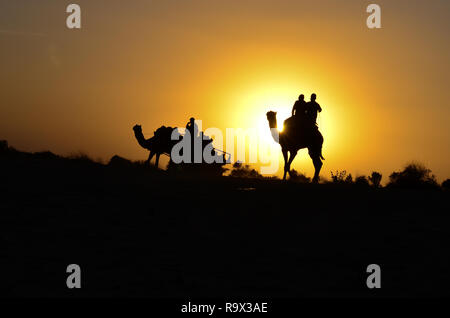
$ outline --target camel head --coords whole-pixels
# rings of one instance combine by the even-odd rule
[[[135,133],[137,132],[142,133],[142,126],[140,125],[135,125],[133,128],[133,129]]]
[[[273,111],[270,111],[266,113],[267,119],[269,123],[269,127],[272,128],[277,128],[277,120],[276,115],[277,113]]]
[[[152,150],[150,149],[151,145],[151,141],[153,137],[147,140],[145,138],[142,131],[142,126],[140,125],[135,125],[133,128],[134,133],[137,140],[140,146],[146,149]]]

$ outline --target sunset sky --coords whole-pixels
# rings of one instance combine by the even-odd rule
[[[0,139],[5,139],[15,148],[26,151],[48,150],[64,155],[81,151],[106,161],[115,154],[132,159],[146,159],[148,153],[137,144],[132,131],[133,124],[141,124],[148,139],[160,125],[184,127],[190,116],[203,120],[203,128],[256,128],[269,132],[265,115],[268,110],[277,111],[279,124],[288,116],[299,94],[304,93],[307,98],[314,92],[323,109],[318,122],[325,139],[323,151],[325,159],[321,176],[330,178],[330,170],[346,170],[355,175],[368,174],[374,170],[383,172],[385,182],[391,172],[414,160],[424,163],[441,181],[450,177],[450,66],[449,62],[450,0],[415,1],[411,0],[381,1],[222,0],[162,0],[146,1],[86,0],[60,1],[0,0]],[[78,3],[82,11],[82,29],[73,31],[66,27],[66,5]],[[366,8],[371,2],[381,5],[382,29],[368,29]],[[301,150],[292,167],[311,176],[314,168],[305,150]]]

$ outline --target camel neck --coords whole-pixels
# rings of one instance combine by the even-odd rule
[[[143,131],[135,131],[135,136],[139,144],[144,147],[145,145],[146,140],[142,132]]]
[[[269,121],[269,127],[271,128],[275,128],[276,130],[277,126],[277,120],[275,117],[274,119]]]

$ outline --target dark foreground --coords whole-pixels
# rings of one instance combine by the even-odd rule
[[[377,189],[331,184],[317,185],[253,179],[187,177],[176,176],[137,165],[105,166],[85,160],[64,160],[45,153],[37,155],[0,156],[0,239],[1,293],[7,296],[65,297],[70,296],[211,297],[308,297],[449,296],[450,270],[449,244],[450,240],[449,192],[441,190]],[[66,287],[66,267],[70,264],[81,265],[82,289],[72,291]],[[371,290],[366,287],[366,269],[369,264],[381,265],[381,289]]]

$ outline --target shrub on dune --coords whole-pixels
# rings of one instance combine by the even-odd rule
[[[381,186],[382,174],[378,172],[374,171],[373,171],[371,175],[371,176],[368,177],[368,179],[373,187],[375,188],[379,188]]]
[[[428,187],[437,187],[438,185],[435,176],[432,174],[430,169],[426,168],[423,164],[417,163],[410,163],[401,171],[397,172],[393,172],[389,177],[390,181],[389,180],[388,186],[393,187],[405,187],[409,188]]]
[[[447,180],[443,181],[442,186],[444,189],[450,189],[450,179],[445,179]]]

